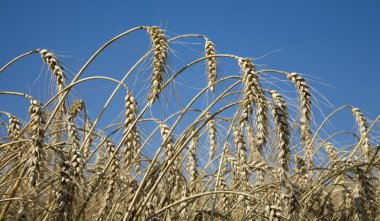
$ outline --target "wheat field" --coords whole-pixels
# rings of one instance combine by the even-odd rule
[[[316,100],[311,86],[302,74],[265,68],[257,64],[255,59],[217,52],[216,43],[202,34],[189,34],[172,37],[159,27],[138,26],[109,40],[85,62],[79,71],[70,76],[58,55],[51,50],[37,49],[21,55],[0,68],[0,76],[9,74],[8,67],[22,65],[21,60],[31,56],[40,56],[53,84],[45,87],[41,97],[34,96],[20,85],[20,91],[0,91],[2,97],[11,96],[22,100],[29,108],[14,107],[15,113],[0,110],[1,135],[0,146],[0,220],[207,220],[380,220],[379,145],[376,138],[378,118],[369,120],[358,107],[346,105],[334,110],[317,120]],[[143,32],[150,40],[145,51],[120,79],[110,75],[83,77],[83,74],[108,47],[121,39],[127,38],[137,32]],[[93,81],[103,81],[114,86],[97,113],[92,113],[93,108],[75,91]],[[175,52],[176,42],[195,42],[202,48],[201,55],[176,68],[174,64],[183,54]],[[348,116],[354,125],[346,131],[324,130],[330,121],[343,112],[351,112]],[[113,104],[116,108],[118,116],[113,119],[106,116]],[[227,71],[220,67],[227,63],[234,71]],[[8,107],[13,104],[1,104]],[[27,116],[18,116],[22,112]],[[337,142],[338,138],[346,142]]]

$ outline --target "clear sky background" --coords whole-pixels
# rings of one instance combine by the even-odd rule
[[[46,48],[61,52],[63,59],[74,72],[100,46],[109,39],[118,34],[133,27],[141,25],[159,25],[169,31],[171,35],[190,33],[198,33],[207,35],[216,43],[219,52],[235,54],[246,57],[259,57],[271,52],[263,61],[271,68],[302,73],[316,78],[321,82],[332,86],[325,86],[319,83],[311,83],[337,107],[346,104],[351,104],[359,107],[373,120],[380,112],[379,86],[380,76],[380,1],[292,1],[178,1],[101,1],[63,1],[59,2],[47,1],[1,1],[0,6],[0,66],[24,52],[37,48]],[[0,76],[0,90],[16,88],[18,84],[31,83],[20,75],[15,78],[10,77],[13,70],[27,75],[27,61],[19,64],[23,69],[10,69],[6,76]],[[6,109],[7,104],[4,98],[0,98],[0,109]]]

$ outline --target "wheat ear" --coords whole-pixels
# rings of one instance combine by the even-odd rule
[[[148,101],[151,106],[159,96],[162,89],[163,79],[163,74],[165,70],[165,67],[168,54],[168,45],[167,41],[163,32],[159,27],[154,26],[147,29],[147,30],[153,43],[153,48],[154,52],[153,59],[153,71],[152,75],[151,86],[148,96]]]
[[[112,199],[115,194],[116,184],[116,180],[120,166],[120,161],[118,156],[117,155],[115,146],[112,142],[112,141],[108,139],[107,138],[105,142],[108,154],[111,157],[115,155],[115,156],[112,160],[110,175],[107,185],[108,187],[105,194],[103,205],[99,213],[99,218],[106,217],[107,217],[109,210],[109,209],[112,205]]]
[[[63,68],[59,61],[55,55],[55,54],[50,51],[46,49],[43,49],[39,51],[39,52],[43,60],[47,63],[49,68],[53,73],[56,79],[58,90],[59,91],[63,90],[65,87],[65,77],[64,73]]]
[[[134,124],[138,113],[138,107],[137,102],[134,97],[133,98],[132,92],[128,92],[125,98],[125,116],[124,127],[125,125],[124,135],[125,139],[124,141],[125,147],[124,152],[125,158],[125,162],[127,169],[127,171],[131,172],[133,160],[134,160],[138,169],[139,166],[137,152],[139,149],[141,144],[140,143],[140,137],[137,128],[136,124]],[[133,151],[134,152],[136,156],[133,155]]]
[[[9,124],[7,129],[9,140],[14,141],[18,139],[19,139],[20,134],[20,130],[21,124],[18,118],[13,115],[9,115]]]
[[[237,157],[236,161],[237,165],[237,175],[235,178],[239,181],[248,182],[249,175],[247,169],[248,162],[246,154],[246,150],[244,138],[240,127],[238,126],[234,126],[233,131],[234,142],[237,152]]]
[[[60,164],[60,177],[59,188],[57,192],[55,193],[56,197],[55,199],[56,204],[55,213],[55,220],[62,221],[72,220],[73,213],[72,212],[72,208],[73,200],[75,192],[75,187],[73,181],[73,171],[72,166],[70,162],[63,158],[61,163]]]
[[[209,161],[211,161],[214,157],[217,146],[217,131],[215,123],[216,122],[212,119],[211,118],[208,122],[209,135],[210,149]],[[208,112],[206,116],[208,118],[210,118],[211,115]]]
[[[311,138],[311,128],[310,124],[311,118],[311,105],[312,103],[311,98],[311,94],[309,90],[309,87],[304,78],[297,73],[286,73],[289,80],[294,84],[297,89],[299,95],[300,103],[300,115],[301,113],[300,122],[300,126],[301,140],[305,143],[305,147],[304,151],[306,162],[309,167],[312,167],[313,163],[312,155]]]
[[[90,132],[92,133],[88,135],[88,137],[87,141],[84,145],[83,150],[83,154],[86,159],[89,157],[89,154],[91,150],[91,146],[92,146],[94,140],[94,136],[92,132]],[[85,129],[86,128],[88,132],[89,130],[87,129],[92,128],[93,124],[88,118],[87,121],[85,125]]]
[[[242,114],[240,120],[242,123],[247,122],[250,115],[252,111],[252,106],[255,105],[256,107],[256,139],[256,145],[260,153],[267,140],[268,130],[268,117],[267,102],[260,84],[258,79],[259,79],[254,66],[251,59],[246,58],[242,58],[238,61],[243,74],[242,80],[244,84],[244,88],[242,104]]]
[[[44,126],[45,120],[43,111],[40,102],[36,100],[31,100],[31,105],[29,109],[30,118],[30,127],[32,131],[32,136],[30,140],[30,145],[32,149],[32,155],[29,161],[29,182],[32,187],[35,187],[38,179],[40,176],[41,168],[43,165],[45,157],[44,143],[43,140],[45,135],[44,132]]]
[[[212,56],[216,55],[216,51],[215,46],[212,41],[211,41],[207,38],[206,37],[205,48],[205,55],[208,57],[207,60],[208,81],[208,85],[211,91],[214,92],[215,88],[215,84],[217,77],[217,58]]]
[[[270,93],[273,101],[273,105],[271,105],[272,112],[274,119],[277,132],[279,153],[278,156],[278,162],[280,166],[280,173],[281,177],[284,177],[285,171],[289,170],[288,169],[288,164],[290,152],[289,147],[289,143],[290,143],[289,139],[290,133],[288,121],[288,116],[286,103],[282,97],[279,93],[275,91],[271,91]]]
[[[78,134],[78,130],[75,124],[75,118],[78,114],[80,111],[84,109],[84,104],[82,101],[78,100],[76,101],[75,101],[70,111],[68,118],[68,124],[69,142],[71,145],[71,160],[70,158],[74,171],[74,175],[78,177],[82,175],[83,164],[84,162],[83,155],[80,150],[80,139]]]
[[[311,114],[311,93],[310,93],[308,84],[307,84],[305,79],[297,73],[288,73],[287,76],[288,79],[293,82],[293,83],[296,87],[298,91],[300,99],[300,106],[301,120],[300,118],[301,126],[301,139],[306,143],[310,142],[311,130],[310,126]]]
[[[197,153],[198,145],[198,136],[194,135],[190,144],[189,152],[189,156],[187,168],[190,174],[190,181],[193,182],[196,180],[199,174],[198,167]],[[194,188],[194,183],[193,185],[193,190]]]
[[[355,118],[359,128],[360,135],[361,141],[362,139],[361,151],[365,158],[366,162],[369,162],[371,158],[370,151],[370,139],[368,134],[367,133],[368,128],[367,121],[365,117],[359,108],[352,108],[352,112]]]
[[[355,177],[354,200],[354,204],[356,211],[356,215],[358,216],[359,220],[368,220],[368,217],[375,217],[377,209],[374,191],[373,189],[374,189],[370,181],[361,168],[357,167],[355,167]]]

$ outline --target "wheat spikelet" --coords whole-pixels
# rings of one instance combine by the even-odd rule
[[[367,163],[371,159],[370,152],[370,139],[367,133],[368,128],[367,121],[365,117],[360,110],[361,109],[356,108],[352,108],[352,112],[354,116],[359,127],[359,130],[362,142],[361,149]]]
[[[285,173],[288,169],[288,163],[290,151],[289,148],[289,142],[290,144],[289,138],[290,134],[288,121],[287,110],[286,104],[281,95],[275,91],[271,91],[271,96],[274,103],[270,105],[275,122],[277,132],[278,142],[278,150],[279,148],[278,160],[280,167],[280,176],[283,177]]]
[[[207,61],[208,79],[209,77],[208,85],[211,91],[214,92],[215,88],[215,84],[217,77],[217,61],[216,57],[209,57],[208,59],[207,57]],[[212,56],[216,55],[215,45],[213,44],[214,43],[207,38],[206,37],[205,48],[205,55],[208,56]]]
[[[149,92],[148,99],[149,104],[153,104],[158,97],[162,89],[163,79],[163,74],[165,70],[165,67],[168,54],[168,45],[163,32],[159,27],[153,26],[155,27],[149,27],[147,30],[150,36],[153,43],[154,54],[153,57],[153,70],[151,83],[151,87]]]
[[[259,78],[256,72],[253,64],[251,59],[245,58],[240,58],[239,61],[240,68],[243,74],[242,80],[244,84],[244,88],[242,104],[242,114],[240,120],[242,123],[247,122],[250,115],[252,111],[252,107],[255,103],[256,107],[256,141],[256,145],[260,153],[265,143],[266,145],[268,130],[268,111],[266,106],[267,102],[262,89],[258,80]]]
[[[43,126],[45,122],[44,115],[40,102],[36,100],[32,100],[31,105],[29,109],[30,118],[30,127],[32,132],[32,136],[30,140],[30,144],[32,153],[28,163],[29,169],[28,168],[29,174],[29,182],[32,187],[35,187],[38,179],[40,178],[41,167],[43,166],[43,162],[45,157],[44,143],[43,138],[44,140],[44,130]]]

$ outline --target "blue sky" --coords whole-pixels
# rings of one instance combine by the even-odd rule
[[[310,82],[337,107],[346,104],[350,104],[360,107],[370,118],[374,118],[379,114],[380,106],[378,90],[380,75],[378,66],[380,59],[380,1],[201,1],[181,1],[87,1],[64,1],[60,2],[46,1],[0,1],[0,22],[2,30],[0,37],[0,64],[3,65],[14,57],[34,48],[46,48],[59,51],[65,63],[74,73],[95,50],[110,38],[130,28],[141,25],[159,25],[166,29],[171,37],[177,34],[194,33],[205,34],[216,43],[219,52],[235,54],[246,57],[260,57],[268,53],[273,52],[260,62],[274,69],[299,72],[317,78],[318,82]],[[31,84],[30,75],[38,73],[39,69],[34,69],[33,73],[29,72],[27,67],[38,60],[28,59],[19,63],[0,76],[0,90],[17,90],[20,84]],[[0,97],[0,109],[7,109],[8,101]],[[332,86],[323,86],[320,82]]]

